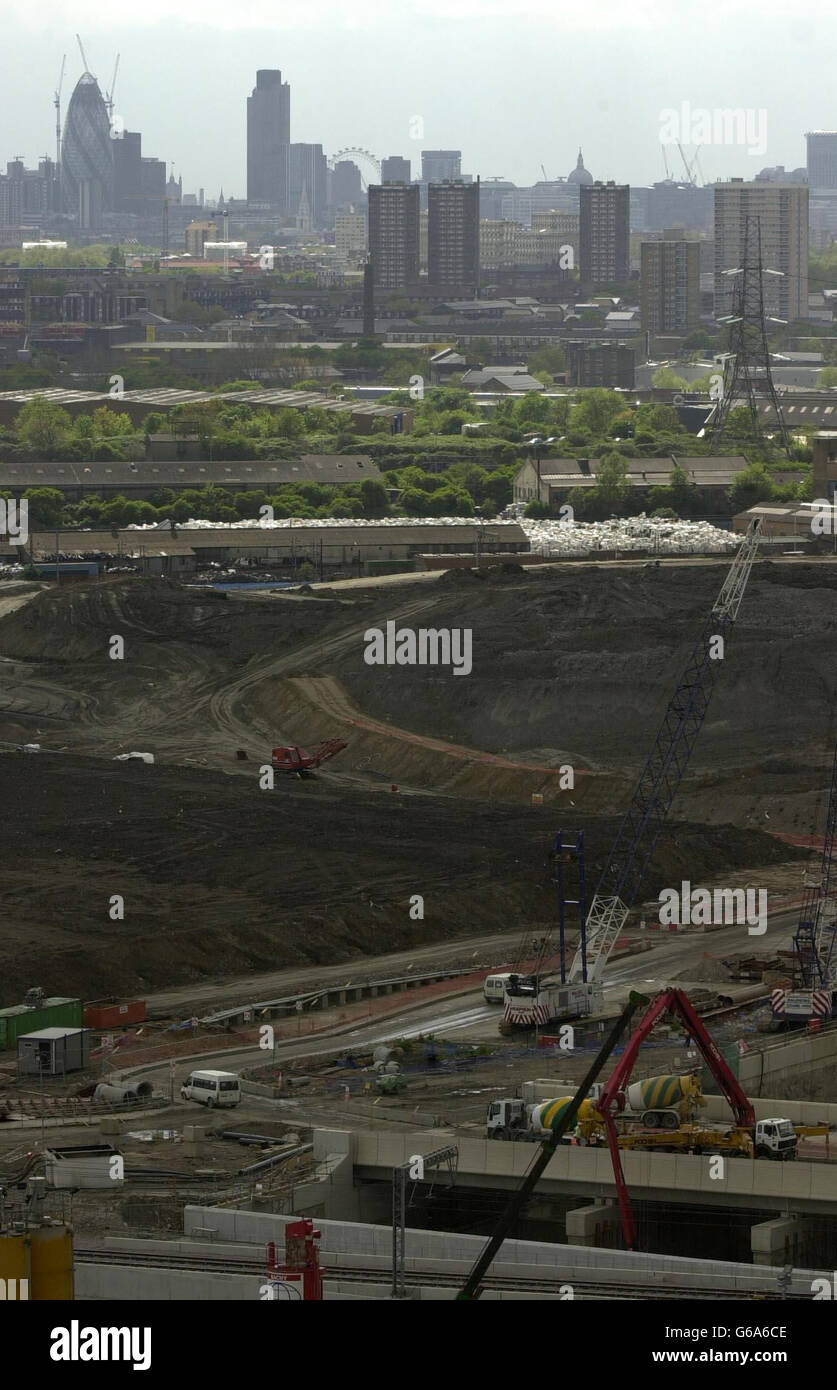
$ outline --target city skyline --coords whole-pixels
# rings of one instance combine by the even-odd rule
[[[699,156],[704,179],[755,176],[763,166],[803,167],[806,131],[832,128],[826,78],[827,44],[805,53],[804,84],[794,82],[795,35],[782,27],[783,15],[772,1],[764,7],[756,47],[758,63],[742,65],[736,38],[747,24],[741,5],[703,7],[701,26],[686,18],[676,53],[669,51],[659,0],[632,7],[630,24],[610,2],[596,8],[596,28],[582,16],[558,18],[538,2],[527,20],[542,28],[544,43],[525,41],[504,3],[481,6],[478,27],[470,0],[444,10],[434,0],[392,5],[384,15],[348,17],[329,0],[312,16],[294,4],[285,8],[275,30],[260,30],[258,7],[244,4],[231,31],[219,6],[187,4],[173,20],[157,2],[103,30],[86,3],[71,16],[60,0],[46,0],[37,20],[51,20],[47,38],[26,15],[7,22],[7,41],[18,58],[4,83],[2,163],[21,153],[27,166],[54,148],[54,93],[64,52],[67,56],[63,109],[83,69],[74,41],[77,28],[85,42],[90,69],[106,89],[117,51],[122,54],[114,111],[189,187],[246,197],[246,102],[259,68],[279,68],[292,87],[291,140],[321,144],[328,155],[350,146],[409,158],[417,174],[423,149],[462,149],[462,171],[527,186],[543,179],[568,176],[580,145],[593,176],[644,187],[665,177],[664,152],[673,178],[686,177],[675,142],[661,147],[666,112],[688,106],[695,112],[740,109],[765,115],[759,143],[704,143]],[[712,48],[712,65],[696,77],[688,35],[693,26],[706,44],[714,14],[730,42]],[[550,40],[573,47],[574,63],[555,63]],[[497,52],[502,52],[503,119],[496,117]],[[633,70],[644,72],[641,91],[629,79]],[[590,63],[595,63],[601,80],[591,86]],[[682,139],[687,156],[701,142]],[[362,100],[363,89],[375,90],[375,102]],[[382,50],[392,56],[386,65],[375,59]],[[632,121],[623,121],[628,99]]]

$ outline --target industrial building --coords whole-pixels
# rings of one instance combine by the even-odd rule
[[[412,426],[413,411],[401,406],[395,407],[372,402],[360,404],[354,401],[338,399],[325,393],[293,390],[256,388],[246,391],[217,393],[173,388],[153,388],[145,390],[128,390],[119,398],[108,393],[54,388],[40,388],[0,392],[0,425],[12,424],[22,405],[36,398],[44,398],[75,415],[90,413],[101,405],[128,415],[139,426],[149,414],[165,412],[177,405],[211,404],[216,402],[245,403],[261,409],[282,409],[305,410],[314,407],[346,416],[349,427],[359,433],[371,433],[376,420],[387,420],[391,433],[407,433]],[[160,344],[137,344],[138,350],[159,349]],[[206,343],[193,346],[207,348]],[[178,349],[189,345],[175,344]]]
[[[109,563],[135,563],[147,573],[165,573],[177,577],[216,564],[286,570],[291,577],[304,562],[312,564],[321,576],[339,577],[418,568],[420,555],[470,553],[508,557],[527,553],[530,541],[517,522],[493,522],[485,535],[479,522],[443,523],[390,519],[385,522],[354,522],[326,524],[286,521],[270,527],[246,526],[185,525],[98,531],[60,531],[59,540],[62,556],[108,557]],[[29,549],[34,560],[55,557],[55,531],[32,533]],[[9,552],[6,546],[0,546],[0,556]]]
[[[673,468],[680,468],[699,491],[702,497],[722,511],[726,509],[726,492],[734,477],[749,466],[745,456],[670,456],[625,459],[629,487],[637,489],[668,486]],[[545,458],[538,461],[529,459],[520,467],[513,480],[513,497],[516,502],[540,501],[553,509],[565,502],[570,491],[577,488],[587,490],[596,487],[597,459]]]
[[[333,486],[360,482],[367,478],[380,481],[382,476],[378,467],[367,455],[305,455],[296,460],[184,461],[81,463],[0,463],[0,488],[7,489],[16,497],[30,488],[41,487],[59,488],[71,502],[88,496],[150,499],[163,488],[179,490],[215,487],[234,492],[261,490],[271,493],[288,484],[310,482]]]

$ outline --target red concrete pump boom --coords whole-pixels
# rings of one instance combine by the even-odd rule
[[[627,1249],[636,1249],[636,1228],[622,1168],[621,1156],[614,1119],[614,1111],[618,1112],[641,1046],[646,1041],[654,1027],[665,1014],[672,1014],[679,1019],[698,1048],[734,1115],[736,1124],[742,1128],[753,1128],[756,1112],[683,991],[670,988],[660,993],[651,1001],[637,1028],[631,1036],[619,1061],[596,1103],[596,1109],[603,1119],[613,1166],[619,1205]]]

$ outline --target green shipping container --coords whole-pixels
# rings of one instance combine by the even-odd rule
[[[81,999],[54,997],[45,1000],[38,1008],[27,1008],[24,1004],[0,1010],[0,1052],[15,1049],[19,1036],[48,1027],[82,1027],[83,1006]]]

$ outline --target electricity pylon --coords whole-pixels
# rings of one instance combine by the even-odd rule
[[[733,314],[718,320],[730,327],[730,342],[720,397],[711,420],[713,451],[716,451],[727,428],[729,412],[738,403],[749,409],[754,440],[766,451],[770,444],[765,429],[765,417],[772,418],[771,434],[778,435],[784,453],[789,454],[789,437],[771,374],[764,302],[763,275],[783,275],[780,271],[765,270],[762,263],[760,218],[748,215],[745,219],[743,265],[722,274],[737,277],[733,297]],[[763,416],[759,411],[759,403],[767,402],[772,409]],[[771,317],[773,322],[785,322]]]

